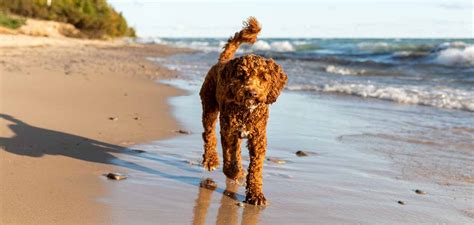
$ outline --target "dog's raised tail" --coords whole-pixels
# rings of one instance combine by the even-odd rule
[[[236,32],[234,36],[230,38],[224,47],[224,51],[220,55],[219,62],[225,62],[232,59],[235,53],[239,47],[242,43],[250,43],[252,44],[256,42],[257,36],[261,30],[261,26],[255,17],[250,17],[243,23],[244,27],[240,32]]]

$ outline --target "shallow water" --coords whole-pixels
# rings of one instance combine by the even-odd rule
[[[468,108],[473,98],[469,93],[474,90],[469,84],[471,66],[454,66],[426,65],[429,58],[421,59],[413,66],[400,61],[397,66],[384,66],[386,58],[372,54],[370,60],[380,60],[373,64],[361,64],[387,74],[374,76],[361,71],[368,69],[354,61],[342,67],[328,67],[332,62],[287,58],[292,52],[269,51],[263,53],[279,56],[278,61],[289,75],[289,84],[276,103],[272,105],[268,127],[268,144],[267,157],[285,160],[285,165],[266,161],[264,167],[264,191],[270,204],[266,207],[242,206],[235,205],[244,200],[245,188],[227,182],[220,169],[211,173],[204,171],[200,164],[202,153],[200,100],[197,93],[208,69],[216,60],[217,54],[212,48],[192,54],[150,59],[180,72],[179,79],[161,82],[187,90],[190,94],[169,99],[176,118],[184,129],[191,131],[190,135],[181,134],[173,139],[142,144],[131,147],[147,152],[121,155],[115,163],[125,168],[130,178],[124,182],[114,183],[111,194],[100,200],[112,206],[114,224],[143,223],[176,224],[348,224],[388,224],[427,223],[474,224],[474,118]],[[316,89],[294,88],[306,84],[331,89],[331,82],[350,85],[341,89],[346,91],[328,91]],[[200,187],[200,181],[211,178],[218,185],[214,191]],[[312,153],[307,157],[298,157],[294,154],[298,149]],[[248,153],[243,148],[243,165],[248,166]],[[453,107],[460,98],[464,102],[462,107]],[[426,195],[415,194],[415,189],[426,191]],[[367,87],[355,84],[372,85],[364,96]],[[456,77],[451,77],[457,71],[464,72]],[[230,191],[237,193],[233,196],[225,195]],[[440,45],[437,40],[429,48]],[[457,93],[445,94],[455,88]],[[425,73],[428,71],[436,71],[436,75]],[[347,56],[356,59],[365,57]],[[361,74],[353,74],[355,69]]]
[[[193,133],[168,140],[138,145],[131,148],[144,150],[148,153],[121,156],[115,163],[127,168],[130,178],[123,182],[116,183],[110,195],[102,200],[111,205],[115,224],[144,223],[175,224],[270,224],[361,223],[365,224],[422,223],[442,223],[463,224],[472,223],[473,203],[472,167],[473,157],[469,149],[455,146],[446,149],[447,141],[458,145],[472,134],[472,119],[467,112],[439,112],[420,117],[420,113],[433,108],[409,105],[397,105],[385,101],[361,99],[353,97],[284,92],[276,104],[272,105],[268,130],[268,147],[267,156],[285,160],[287,164],[276,164],[266,161],[264,168],[264,191],[270,203],[268,207],[240,206],[235,205],[244,199],[245,189],[240,186],[234,199],[223,194],[227,187],[225,178],[220,170],[209,173],[199,166],[202,154],[201,125],[200,119],[201,111],[197,91],[200,86],[184,81],[168,81],[167,83],[189,90],[190,95],[172,98],[170,102],[174,108],[174,114],[183,127]],[[200,180],[210,178],[216,182],[218,188],[214,191],[199,187]],[[443,140],[443,133],[451,131],[463,133],[458,140]],[[298,149],[314,153],[307,157],[298,157],[294,154]],[[247,150],[243,149],[244,167],[248,164]],[[427,195],[416,195],[414,189],[426,190]],[[464,120],[451,121],[453,115]],[[397,204],[401,199],[406,205]]]

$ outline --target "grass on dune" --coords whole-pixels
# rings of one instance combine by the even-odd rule
[[[0,0],[0,10],[22,16],[26,17],[42,19],[70,23],[80,30],[85,37],[96,38],[130,36],[135,36],[135,32],[133,28],[129,27],[125,19],[121,13],[116,11],[112,6],[107,3],[107,0],[51,0],[49,6],[47,0]]]
[[[13,18],[8,14],[0,11],[0,26],[5,27],[12,29],[16,29],[22,26],[25,22],[25,20],[23,19],[17,18]]]

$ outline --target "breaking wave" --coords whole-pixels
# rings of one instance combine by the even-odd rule
[[[357,70],[348,68],[335,66],[334,65],[330,65],[325,68],[325,70],[326,72],[335,74],[346,75],[363,75],[367,74],[367,71],[364,69]]]
[[[440,64],[452,66],[474,66],[474,46],[470,46],[463,49],[453,48],[448,48],[439,52],[435,60],[435,62],[439,63]]]
[[[438,46],[426,44],[406,44],[398,43],[376,42],[362,42],[357,44],[358,50],[366,51],[367,52],[380,54],[381,53],[388,53],[404,51],[417,52],[428,52],[432,50]]]
[[[327,84],[325,85],[290,85],[286,88],[289,90],[302,91],[313,91],[333,93],[338,93],[363,97],[364,98],[374,98],[407,104],[416,104],[441,108],[462,110],[474,112],[474,93],[467,91],[443,87],[433,87],[405,86],[401,87],[393,86],[380,86],[369,84]]]
[[[252,45],[252,49],[254,50],[261,51],[266,51],[285,52],[290,52],[295,51],[295,47],[288,41],[275,41],[270,43],[262,40],[260,40],[258,41]]]

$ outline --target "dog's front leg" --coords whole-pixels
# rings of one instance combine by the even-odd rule
[[[245,202],[249,204],[258,205],[266,205],[266,200],[263,193],[263,166],[265,157],[266,149],[266,133],[264,128],[263,131],[255,132],[251,136],[248,141],[248,145],[250,158],[250,163],[248,169],[247,181],[246,190],[246,198]]]
[[[241,141],[235,130],[230,127],[225,121],[226,120],[222,120],[221,127],[221,139],[223,154],[223,171],[227,178],[234,180],[238,180],[244,177],[244,174],[242,170],[241,159],[241,151],[240,147]]]

